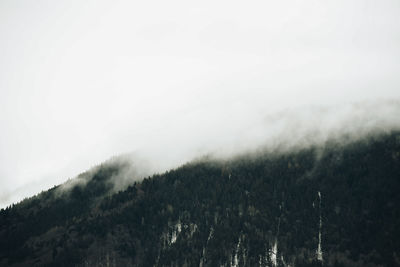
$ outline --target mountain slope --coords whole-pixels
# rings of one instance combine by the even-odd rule
[[[180,168],[147,178],[115,194],[113,182],[118,175],[127,175],[126,162],[116,161],[103,165],[81,177],[85,182],[70,182],[69,186],[59,186],[4,210],[0,211],[0,265],[11,266],[234,266],[400,266],[400,189],[400,134],[395,132],[371,137],[344,145],[333,141],[322,147],[313,147],[286,153],[276,153],[266,152],[223,160],[206,159],[186,164]]]

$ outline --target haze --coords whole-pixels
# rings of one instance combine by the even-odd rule
[[[150,162],[156,172],[179,165],[195,157],[223,147],[228,153],[265,143],[266,137],[279,136],[276,125],[284,118],[286,130],[294,132],[306,121],[307,129],[341,129],[357,120],[360,127],[367,118],[369,130],[377,125],[398,127],[400,89],[400,2],[396,0],[376,1],[365,0],[341,1],[205,1],[196,4],[184,1],[0,1],[0,206],[4,206],[64,181],[113,156],[132,151]],[[283,115],[289,110],[297,116],[289,121]],[[319,113],[326,108],[328,117],[321,117]]]

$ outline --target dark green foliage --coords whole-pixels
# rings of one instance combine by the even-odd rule
[[[400,264],[400,193],[400,137],[396,132],[389,135],[371,138],[343,146],[333,142],[322,148],[317,147],[285,154],[260,154],[256,156],[244,156],[226,161],[198,161],[136,183],[122,191],[112,194],[112,178],[123,170],[123,165],[116,163],[102,166],[93,173],[91,178],[64,191],[57,187],[0,212],[0,265],[52,266],[91,265],[100,264],[114,266],[199,266],[228,266],[235,262],[242,266],[270,266],[275,261],[274,245],[277,241],[276,265],[281,266],[285,264],[303,266],[395,266]],[[320,228],[322,240],[323,262],[319,261],[316,254]],[[321,203],[317,193],[321,192]]]

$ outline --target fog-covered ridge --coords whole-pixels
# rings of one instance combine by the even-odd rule
[[[362,139],[369,136],[377,135],[400,129],[400,100],[381,100],[326,107],[322,106],[310,106],[294,109],[288,109],[275,113],[238,120],[235,126],[233,122],[235,118],[225,124],[213,125],[212,135],[209,131],[202,135],[187,128],[187,135],[166,136],[160,135],[159,140],[151,139],[146,148],[141,148],[131,153],[127,153],[122,156],[115,156],[104,164],[121,161],[130,166],[115,179],[115,189],[121,189],[132,182],[155,173],[161,173],[184,164],[192,160],[206,156],[218,159],[228,159],[234,156],[257,152],[264,152],[283,153],[314,146],[322,147],[328,142],[335,142],[339,144],[344,144]],[[26,193],[23,189],[2,197],[2,206],[7,206],[11,202],[36,193],[32,191]],[[189,121],[183,121],[181,127],[185,125]],[[42,187],[37,191],[47,189]]]
[[[259,150],[264,153],[245,153],[238,157],[218,161],[210,157],[202,158],[175,169],[149,177],[114,194],[113,182],[122,178],[120,174],[136,178],[126,170],[130,163],[122,157],[108,161],[79,176],[67,187],[54,188],[30,200],[0,211],[0,264],[7,266],[12,264],[37,265],[51,264],[61,266],[77,265],[152,266],[289,266],[395,266],[399,261],[397,254],[399,229],[399,190],[400,130],[386,133],[376,133],[348,142],[333,138],[322,146],[313,146],[305,149],[281,151]]]
[[[127,1],[98,1],[94,2],[46,1],[39,5],[35,1],[0,1],[0,35],[4,41],[0,43],[0,206],[17,201],[24,197],[61,183],[113,156],[133,152],[140,157],[158,160],[155,170],[166,170],[198,156],[215,152],[228,156],[246,150],[254,150],[260,146],[281,147],[311,141],[324,142],[327,133],[317,133],[321,127],[333,128],[341,112],[355,111],[350,103],[372,101],[370,113],[376,112],[375,104],[385,106],[387,101],[399,100],[400,38],[400,6],[397,0],[371,1],[364,0],[321,2],[298,2],[256,1],[249,3],[222,0],[184,3],[180,0],[147,2]],[[331,120],[321,120],[317,113],[325,112],[320,109],[333,109]],[[307,122],[316,130],[309,134]],[[375,123],[366,119],[363,123]],[[384,119],[378,114],[375,118]]]

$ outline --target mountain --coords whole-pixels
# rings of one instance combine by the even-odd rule
[[[226,159],[205,158],[190,162],[179,168],[149,177],[124,187],[120,187],[121,181],[130,181],[132,163],[127,160],[117,159],[107,162],[65,183],[0,211],[0,266],[364,266],[400,266],[400,132],[374,134],[355,141],[332,140],[323,145],[313,146],[288,152],[259,151]]]

